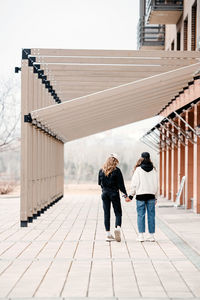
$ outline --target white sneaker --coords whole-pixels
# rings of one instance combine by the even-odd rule
[[[151,242],[155,242],[155,239],[153,234],[149,234],[149,237],[146,239]]]
[[[139,233],[137,239],[137,241],[142,242],[144,242],[144,238],[143,233]]]
[[[108,235],[110,236],[107,236],[106,241],[109,242],[116,240],[115,239],[112,235]]]
[[[120,229],[116,229],[114,232],[115,236],[115,240],[118,242],[121,242],[121,233]]]

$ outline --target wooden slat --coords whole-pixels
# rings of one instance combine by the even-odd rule
[[[76,64],[78,65],[72,64],[40,64],[41,69],[43,69],[46,71],[67,71],[70,73],[76,72],[77,75],[82,74],[82,72],[85,72],[85,76],[87,73],[96,72],[100,72],[100,74],[104,74],[103,72],[110,74],[111,73],[123,73],[127,74],[130,72],[138,73],[143,72],[149,72],[153,71],[154,72],[161,73],[169,70],[173,70],[177,67],[173,65],[164,65],[166,66],[160,65],[149,64],[143,65],[136,64],[132,65],[114,65],[116,64],[110,65],[100,65],[102,64],[97,65],[91,64],[92,65],[84,64]]]
[[[31,55],[48,56],[86,56],[113,57],[172,57],[185,58],[190,57],[199,58],[199,53],[195,51],[175,51],[153,50],[146,50],[142,51],[138,50],[100,50],[78,49],[47,49],[33,48],[35,49],[31,49]]]
[[[98,65],[107,65],[105,66],[112,65],[135,65],[133,64],[140,65],[154,65],[171,66],[169,65],[176,66],[182,66],[195,63],[199,59],[190,57],[188,58],[157,58],[159,57],[154,58],[148,57],[150,58],[130,58],[126,57],[118,58],[112,57],[108,58],[102,57],[70,57],[66,56],[62,57],[58,56],[46,56],[48,57],[42,56],[37,56],[36,59],[36,63],[43,64],[57,64],[80,65],[93,65],[91,64]]]

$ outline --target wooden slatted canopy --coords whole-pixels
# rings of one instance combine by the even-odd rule
[[[178,52],[152,51],[140,51],[84,50],[66,50],[44,49],[32,49],[30,54],[36,57],[36,63],[40,63],[40,68],[44,70],[47,80],[50,80],[52,85],[56,90],[59,97],[64,101],[79,97],[99,91],[118,86],[122,84],[126,83],[172,70],[184,66],[195,63],[199,55],[193,52],[189,56],[187,52],[178,53]]]
[[[199,52],[133,51],[89,50],[30,49],[22,49],[21,82],[21,182],[20,215],[21,226],[25,226],[43,213],[52,205],[61,199],[64,193],[64,142],[76,139],[153,116],[177,94],[193,77],[200,69]]]
[[[169,51],[134,51],[90,50],[67,50],[45,49],[32,49],[31,53],[36,59],[34,64],[42,69],[62,102],[63,103],[52,105],[31,111],[31,115],[32,119],[44,125],[53,132],[61,137],[65,142],[144,119],[153,116],[166,104],[193,78],[194,74],[200,70],[199,52]]]

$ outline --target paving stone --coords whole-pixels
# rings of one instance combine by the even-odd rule
[[[34,296],[34,300],[64,300],[64,298],[60,298],[56,297],[57,298],[53,297],[41,297],[37,298],[39,297],[35,297]],[[32,300],[33,298],[31,297],[32,298],[28,297],[30,298],[24,297],[16,298],[15,296],[14,298],[10,298],[8,299],[17,300]],[[9,298],[5,298],[3,299],[7,299]],[[1,300],[1,297],[0,299]]]
[[[118,298],[114,297],[100,297],[102,298],[96,297],[86,297],[88,298],[84,297],[71,297],[67,298],[64,298],[64,300],[87,300],[85,299],[92,300],[100,300],[98,299],[105,300],[118,300]],[[126,298],[126,300],[129,300],[127,299],[131,300],[130,298]]]
[[[37,297],[56,297],[58,298],[63,287],[65,282],[66,276],[67,273],[71,264],[71,261],[59,261],[55,260],[57,261],[53,261],[52,265],[50,265],[50,267],[46,275],[40,285],[35,295]]]
[[[193,296],[191,292],[178,292],[174,291],[172,292],[168,292],[168,296],[171,298],[177,298],[181,299],[188,298],[186,299],[191,298],[193,297],[191,296]]]
[[[91,266],[91,262],[80,262],[76,261],[74,262],[73,262],[68,276],[62,292],[62,296],[66,297],[73,296],[87,296],[88,284],[90,270]]]
[[[193,251],[195,246],[194,239],[200,240],[200,231],[196,228],[199,224],[200,218],[188,212],[182,212],[171,207],[163,208],[157,208],[157,217],[163,221],[166,227],[173,231],[173,225],[176,229],[172,238],[167,234],[163,227],[157,224],[156,233],[157,242],[153,243],[146,242],[140,243],[136,241],[137,231],[135,203],[123,203],[123,218],[122,243],[113,242],[109,243],[105,241],[105,233],[103,223],[103,211],[99,195],[91,194],[80,195],[68,195],[26,228],[19,228],[19,222],[18,199],[6,199],[6,203],[0,199],[0,229],[0,299],[16,299],[54,300],[58,299],[75,300],[120,300],[179,299],[200,299],[200,268],[198,268],[198,259],[195,263],[186,255],[181,243],[177,243],[176,236],[184,240],[190,233],[191,237],[187,241],[191,242]],[[10,213],[11,218],[7,221],[5,215],[6,211]],[[112,229],[114,228],[114,216],[112,211]]]

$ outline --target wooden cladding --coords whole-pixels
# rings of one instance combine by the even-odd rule
[[[28,119],[23,116],[28,115],[31,110],[49,106],[53,104],[54,102],[53,98],[49,92],[42,83],[42,79],[38,79],[38,74],[34,72],[33,66],[28,66],[28,59],[22,59],[22,78],[21,82],[22,86],[21,103],[21,186],[20,209],[20,219],[22,228],[26,226],[53,204],[59,200],[63,195],[64,173],[64,146],[63,142],[50,134],[41,127],[37,127],[35,123],[23,122]]]
[[[181,195],[179,204],[184,206],[188,209],[192,209],[196,213],[200,213],[200,187],[199,183],[200,171],[200,136],[198,136],[198,129],[200,126],[200,89],[199,87],[200,79],[198,78],[193,81],[189,82],[188,88],[185,88],[182,93],[179,93],[179,96],[175,98],[170,107],[164,109],[166,116],[171,116],[164,124],[166,131],[166,137],[167,135],[167,131],[175,133],[174,134],[175,139],[172,139],[170,144],[165,140],[160,152],[160,164],[162,171],[162,176],[160,176],[160,191],[161,195],[174,202],[175,202],[181,183],[182,178],[185,176],[185,181],[183,191]],[[175,140],[175,144],[171,142]],[[166,182],[165,178],[169,178]]]

